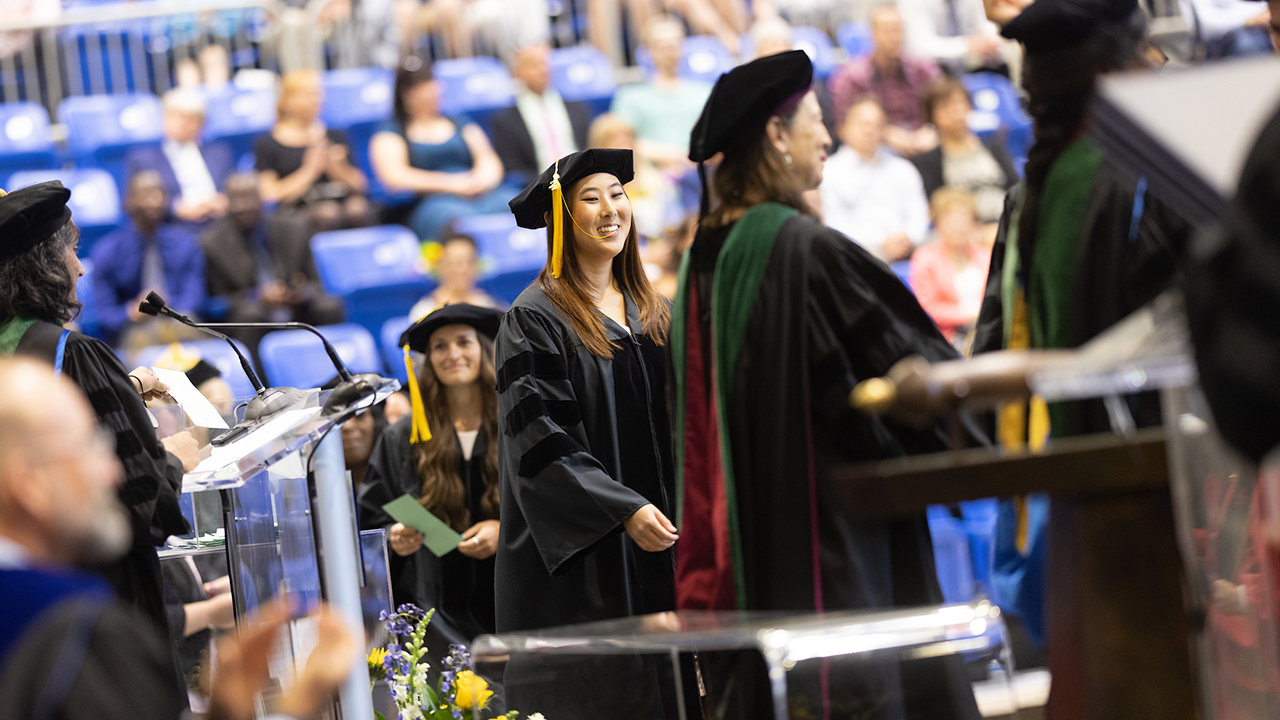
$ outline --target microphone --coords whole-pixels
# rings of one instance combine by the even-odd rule
[[[261,323],[199,323],[167,306],[166,301],[155,292],[150,292],[138,309],[148,315],[163,314],[191,327],[199,329],[227,340],[232,346],[258,392],[258,396],[249,402],[244,413],[245,421],[256,420],[305,402],[306,394],[294,388],[274,388],[264,391],[254,375],[250,365],[228,337],[216,331],[224,329],[303,329],[318,337],[342,382],[332,391],[322,411],[327,417],[342,415],[353,409],[358,402],[375,393],[379,382],[386,380],[374,373],[352,374],[328,340],[314,326],[299,322]]]

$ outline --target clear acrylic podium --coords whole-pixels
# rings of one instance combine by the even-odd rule
[[[798,720],[809,718],[979,718],[979,703],[1003,715],[1017,706],[1013,701],[1005,628],[998,608],[983,600],[971,604],[875,612],[835,612],[819,615],[683,611],[520,633],[480,636],[472,647],[477,673],[501,684],[506,710],[519,710],[521,718],[540,711],[550,720],[608,717],[612,720],[701,720],[705,711],[711,718]],[[493,717],[494,712],[475,712],[476,719]]]
[[[286,628],[279,656],[271,664],[272,685],[263,692],[266,708],[304,664],[315,642],[314,629],[307,616],[323,599],[354,628],[377,629],[377,614],[391,605],[385,541],[382,529],[359,534],[354,491],[346,472],[339,426],[322,411],[330,391],[312,390],[299,407],[278,413],[253,431],[213,451],[183,479],[182,507],[194,529],[187,537],[173,539],[160,554],[168,575],[176,562],[187,566],[200,581],[207,572],[224,571],[229,579],[237,624],[253,616],[261,605],[286,594],[292,602],[295,617]],[[338,707],[330,711],[347,720],[374,720],[364,652],[352,657],[352,675],[339,691]],[[398,389],[398,381],[381,382],[375,395],[359,404],[369,408]],[[381,638],[370,632],[370,642]]]

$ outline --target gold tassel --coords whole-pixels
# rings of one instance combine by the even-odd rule
[[[407,373],[412,416],[411,421],[411,443],[417,443],[429,441],[432,437],[425,412],[425,408],[420,391],[408,344],[403,346],[405,365]]]
[[[563,210],[564,206],[563,193],[558,170],[558,159],[555,164],[552,181],[549,186],[552,192],[553,216],[553,239],[551,263],[551,274],[553,278],[560,278],[562,268],[563,240]]]

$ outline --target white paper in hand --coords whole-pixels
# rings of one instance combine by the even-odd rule
[[[153,368],[158,378],[169,387],[169,394],[177,401],[193,424],[199,427],[222,429],[229,427],[214,407],[195,387],[183,372]]]

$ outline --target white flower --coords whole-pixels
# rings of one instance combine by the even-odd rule
[[[545,720],[544,716],[540,713],[535,713],[529,716],[528,716],[526,720]]]
[[[423,720],[424,716],[420,707],[414,706],[401,708],[401,717],[405,720]]]

